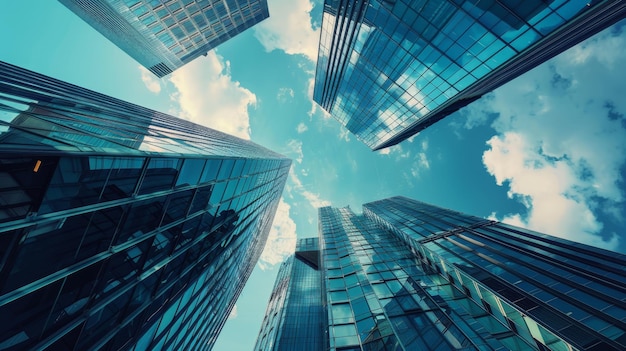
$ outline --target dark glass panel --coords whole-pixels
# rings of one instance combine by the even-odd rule
[[[108,250],[111,245],[112,239],[120,220],[128,206],[129,205],[123,205],[101,210],[94,212],[92,215],[89,225],[86,230],[79,249],[77,257],[77,261],[79,261],[90,257],[98,253]]]
[[[144,265],[144,270],[152,266],[160,261],[166,257],[171,253],[174,241],[176,237],[177,233],[181,226],[180,225],[165,231],[157,232],[152,241],[152,244]]]
[[[187,214],[191,200],[195,191],[194,189],[184,191],[171,194],[168,198],[168,202],[164,217],[161,225],[165,225],[177,220],[184,219]]]
[[[17,248],[17,256],[6,266],[12,266],[11,271],[2,288],[2,292],[7,292],[46,276],[70,265],[75,262],[78,249],[89,221],[90,214],[84,214],[40,225],[30,229]]]
[[[19,299],[3,306],[0,306],[0,344],[6,342],[16,346],[11,350],[26,350],[38,340],[43,331],[44,325],[51,311],[53,304],[61,286],[61,282],[57,281],[40,289],[33,291]]]
[[[119,231],[118,236],[114,243],[118,244],[123,243],[132,237],[134,238],[154,230],[160,223],[163,212],[163,208],[166,197],[162,196],[157,198],[141,201],[134,204],[126,211],[123,222]]]
[[[86,320],[84,329],[78,341],[77,349],[87,349],[99,340],[106,334],[116,327],[120,316],[130,299],[131,295],[127,292],[126,292],[107,304],[100,310],[90,315]]]
[[[102,193],[101,201],[106,201],[124,198],[131,196],[135,190],[139,177],[141,173],[145,158],[141,157],[135,158],[115,158],[112,163],[110,175],[108,180]]]
[[[152,193],[158,191],[167,190],[172,188],[174,181],[178,175],[178,170],[181,163],[179,159],[165,158],[152,158],[149,163],[147,170],[142,182],[139,194],[143,194]]]
[[[26,217],[29,212],[37,212],[45,193],[53,173],[57,166],[58,159],[47,157],[45,158],[0,158],[0,223]]]
[[[177,249],[187,244],[191,241],[196,238],[197,235],[201,232],[200,227],[202,216],[197,216],[183,223],[181,235],[179,237],[176,245],[176,249]]]
[[[60,295],[58,297],[49,320],[46,326],[46,331],[55,330],[62,327],[72,319],[80,316],[88,304],[92,290],[95,285],[97,277],[102,267],[102,262],[99,262],[83,269],[71,275],[64,279]]]
[[[102,162],[91,162],[89,157],[63,157],[60,160],[56,171],[44,198],[40,211],[41,213],[45,213],[73,208],[91,204],[98,202],[103,188],[110,171],[110,163]]]
[[[206,209],[209,203],[209,199],[211,195],[212,190],[213,186],[206,186],[197,189],[195,194],[190,208],[189,213],[192,214],[200,210]]]
[[[76,350],[75,345],[78,338],[84,326],[84,321],[64,335],[56,341],[52,343],[52,345],[48,347],[49,350],[70,351]]]

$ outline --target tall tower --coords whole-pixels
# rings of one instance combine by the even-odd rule
[[[313,97],[316,102],[370,148],[377,150],[397,144],[507,82],[626,17],[626,2],[610,0],[588,1],[542,0],[471,0],[467,1],[449,0],[325,0]]]
[[[182,0],[70,0],[58,0],[121,49],[157,76],[162,77],[202,55],[231,38],[269,17],[267,0],[200,0],[196,1]]]
[[[319,211],[319,235],[320,279],[316,282],[322,290],[322,303],[325,307],[324,346],[316,350],[621,350],[626,347],[626,256],[497,222],[471,216],[401,197],[396,197],[365,204],[363,215],[356,215],[348,208],[323,207]],[[273,340],[264,343],[273,346],[254,350],[293,350],[292,344],[282,342],[280,326],[306,319],[306,315],[293,313],[282,316],[283,321],[277,322]],[[259,338],[269,338],[266,316]],[[296,284],[297,275],[292,273],[286,287]],[[282,305],[291,303],[289,293]]]
[[[4,63],[0,63],[0,350],[44,349],[143,350],[153,349],[206,350],[211,348],[262,251],[286,180],[291,160],[251,142]]]
[[[324,338],[326,314],[324,310],[322,295],[320,262],[318,240],[317,238],[306,238],[298,241],[296,245],[296,252],[281,265],[278,275],[267,309],[262,328],[259,334],[254,350],[315,351],[325,349]]]

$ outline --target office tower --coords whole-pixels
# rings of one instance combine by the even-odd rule
[[[89,0],[58,0],[64,5],[125,52],[157,76],[162,77],[202,55],[231,38],[269,17],[267,0]]]
[[[290,160],[251,142],[4,63],[0,63],[0,350],[207,350],[211,348],[262,251],[288,174]]]
[[[324,328],[326,316],[322,300],[321,275],[319,264],[319,247],[317,238],[300,239],[296,244],[296,253],[281,264],[260,333],[254,350],[278,350],[311,351],[324,350]]]
[[[307,320],[307,315],[295,312],[276,314],[280,306],[290,306],[300,294],[288,294],[304,275],[308,279],[319,277],[315,283],[307,280],[306,285],[322,288],[324,346],[316,350],[559,350],[626,350],[626,256],[505,224],[459,213],[401,197],[394,197],[363,205],[363,214],[357,215],[348,208],[322,207],[319,211],[319,273],[302,275],[294,267],[303,267],[302,248],[298,248],[294,257],[282,266],[267,312],[255,350],[297,350],[293,341],[310,330],[287,328],[293,321]],[[319,301],[310,298],[314,307]],[[284,338],[287,329],[290,337]],[[301,305],[298,311],[306,311]],[[306,257],[315,257],[307,252]]]
[[[340,0],[325,0],[314,89],[314,100],[366,145],[375,150],[395,145],[507,82],[626,17],[626,5],[625,1],[507,0],[399,0],[395,1],[379,0],[364,1]]]

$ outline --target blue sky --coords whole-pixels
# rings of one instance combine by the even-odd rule
[[[311,95],[321,16],[319,1],[299,0],[269,0],[270,18],[163,79],[156,79],[136,62],[61,5],[53,1],[9,1],[0,14],[0,60],[252,140],[295,160],[267,247],[223,331],[214,350],[247,350],[253,347],[280,261],[292,251],[297,237],[317,236],[317,206],[350,206],[359,212],[363,203],[398,194],[475,215],[489,217],[596,246],[626,253],[624,177],[626,173],[626,34],[621,23],[526,74],[398,146],[373,153],[312,102]]]

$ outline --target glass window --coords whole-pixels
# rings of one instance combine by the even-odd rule
[[[177,177],[179,168],[181,163],[179,159],[167,158],[152,158],[150,161],[139,192],[141,194],[151,193],[158,191],[171,189],[175,179]]]
[[[89,221],[90,214],[84,214],[53,222],[39,225],[31,228],[23,238],[17,248],[17,255],[11,259],[12,264],[5,267],[11,271],[2,288],[2,292],[6,292],[32,282],[65,267],[75,263],[75,257]]]
[[[212,185],[201,187],[197,189],[193,199],[193,201],[190,207],[189,213],[192,214],[196,212],[207,208],[212,191]]]
[[[157,198],[141,201],[133,204],[126,212],[121,229],[116,240],[116,244],[122,243],[132,237],[134,238],[151,231],[159,225],[163,213],[163,209],[166,196],[162,196]]]
[[[341,290],[345,289],[345,286],[342,278],[333,278],[329,279],[329,288],[332,290]]]
[[[217,179],[219,180],[228,179],[230,176],[235,162],[231,159],[225,159],[227,160],[223,160],[222,165],[221,165]]]
[[[193,185],[197,184],[200,176],[202,172],[206,161],[201,159],[185,159],[184,162],[176,182],[176,186]]]
[[[163,216],[162,225],[168,224],[174,221],[182,219],[186,217],[189,207],[190,203],[195,191],[194,189],[189,189],[191,190],[182,191],[169,195],[168,199],[167,208]]]
[[[345,324],[343,325],[336,325],[332,327],[333,335],[335,337],[343,337],[356,335],[356,328],[354,324]]]
[[[345,290],[341,290],[339,291],[333,291],[329,292],[331,301],[334,302],[339,302],[348,300],[348,296]]]
[[[331,304],[331,310],[333,323],[349,323],[354,322],[354,320],[351,309],[349,303],[341,303],[337,304]]]
[[[227,182],[219,182],[214,185],[212,193],[209,201],[211,205],[215,205],[220,203],[222,199],[224,192],[226,188]]]

